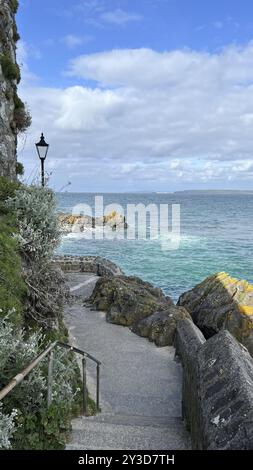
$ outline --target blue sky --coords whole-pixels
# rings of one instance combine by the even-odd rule
[[[171,190],[193,188],[221,188],[251,189],[253,177],[251,122],[253,125],[253,5],[251,1],[224,0],[208,2],[196,0],[76,0],[21,0],[17,19],[21,39],[18,54],[23,76],[20,91],[33,115],[33,126],[20,140],[19,157],[26,165],[28,178],[36,174],[36,162],[32,159],[33,145],[42,129],[51,143],[48,163],[52,184],[56,189],[69,179],[72,183],[72,190],[103,191],[118,190]]]

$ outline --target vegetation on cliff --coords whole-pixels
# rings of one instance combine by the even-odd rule
[[[53,192],[46,188],[24,186],[1,177],[0,184],[0,289],[1,296],[0,315],[0,390],[7,384],[12,378],[24,368],[43,350],[50,340],[67,339],[67,332],[62,319],[63,304],[68,294],[60,268],[52,268],[52,256],[59,239],[59,233]],[[4,399],[0,412],[0,448],[37,449],[49,449],[64,448],[65,434],[70,428],[71,416],[79,411],[81,399],[79,369],[72,353],[56,351],[54,365],[53,402],[49,409],[46,404],[46,394],[47,360],[38,367]]]
[[[13,234],[17,233],[17,225],[15,213],[6,206],[6,200],[14,195],[15,191],[18,187],[18,183],[14,183],[0,176],[0,295],[1,303],[0,307],[2,312],[0,310],[0,316],[2,316],[3,312],[15,310],[15,316],[13,313],[12,318],[17,325],[21,323],[22,302],[26,291],[26,287],[21,275],[21,258],[19,252],[19,247],[18,242],[13,236]]]

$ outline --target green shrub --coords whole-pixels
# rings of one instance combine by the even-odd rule
[[[24,174],[24,167],[22,163],[18,162],[16,164],[16,174],[19,176],[23,176]]]
[[[11,80],[16,80],[18,84],[19,83],[21,78],[20,71],[20,69],[17,63],[14,63],[9,53],[5,53],[7,54],[3,54],[0,58],[0,62],[2,69],[4,75],[6,79]]]
[[[11,9],[14,15],[15,13],[16,15],[19,5],[19,1],[17,0],[10,0],[10,3]]]
[[[9,209],[5,206],[4,205],[8,198],[14,197],[15,193],[16,190],[20,187],[20,183],[16,182],[13,181],[8,178],[0,176],[0,214],[1,212],[1,208],[6,213],[7,209],[9,213]]]
[[[13,26],[13,38],[15,42],[18,42],[20,39],[20,35],[19,35],[16,23],[14,23]]]
[[[26,108],[25,104],[24,103],[18,96],[16,91],[15,90],[14,97],[14,104],[15,106],[14,111],[13,124],[13,128],[19,132],[24,132],[30,127],[32,120],[30,113]]]
[[[11,310],[12,312],[12,318],[14,322],[20,324],[22,320],[21,316],[23,300],[26,290],[25,284],[21,276],[21,259],[19,253],[19,246],[17,241],[13,236],[17,229],[17,223],[14,214],[6,207],[6,200],[15,194],[15,190],[19,187],[19,184],[11,181],[4,177],[0,177],[0,309],[4,311]]]
[[[59,242],[60,232],[56,210],[56,203],[54,194],[50,189],[34,186],[29,187],[23,186],[16,191],[15,197],[8,200],[8,207],[15,212],[18,223],[18,233],[17,238],[19,242],[20,249],[23,260],[23,275],[28,288],[28,293],[24,304],[25,319],[28,324],[33,327],[39,324],[46,330],[52,331],[59,330],[61,322],[63,305],[67,299],[68,291],[64,277],[60,269],[53,266],[52,261],[52,257],[56,247]]]
[[[13,310],[12,318],[14,322],[20,324],[22,321],[21,313],[24,296],[26,292],[26,287],[21,275],[21,259],[20,259],[18,242],[14,239],[13,234],[16,229],[15,224],[15,219],[10,215],[0,215],[0,309],[1,307],[0,314],[1,316],[1,310]]]
[[[32,120],[31,116],[28,110],[27,110],[24,105],[23,107],[15,108],[14,111],[14,116],[13,121],[15,130],[20,133],[24,132],[31,126]]]
[[[77,363],[74,359],[73,353],[57,348],[54,355],[52,394],[52,405],[47,409],[47,375],[48,367],[46,358],[18,385],[3,399],[3,409],[4,415],[1,422],[1,412],[0,416],[0,449],[1,447],[1,425],[12,416],[13,410],[17,410],[15,421],[9,423],[11,434],[11,444],[13,449],[60,449],[64,447],[66,434],[70,429],[73,414],[80,413],[81,393],[80,374]],[[11,381],[14,376],[25,368],[45,348],[45,337],[38,331],[31,334],[14,327],[10,320],[10,314],[0,320],[0,389]]]
[[[2,412],[2,404],[0,404],[0,450],[5,450],[10,448],[11,446],[11,439],[15,430],[15,422],[14,420],[16,416],[16,412],[14,411],[10,414],[6,414]]]

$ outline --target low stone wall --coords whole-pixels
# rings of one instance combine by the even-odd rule
[[[193,449],[222,450],[253,450],[253,360],[246,348],[241,345],[227,330],[223,330],[206,341],[201,332],[190,320],[183,320],[178,324],[176,343],[176,352],[183,364],[183,414],[191,433]]]
[[[84,272],[93,273],[99,276],[104,276],[108,277],[119,276],[124,274],[122,270],[114,263],[106,259],[101,257],[91,256],[85,256],[81,257],[75,256],[59,256],[55,257],[54,262],[61,267],[64,272]]]
[[[191,320],[186,319],[179,322],[177,327],[176,342],[176,354],[182,363],[183,369],[182,398],[182,415],[186,422],[187,426],[192,438],[192,445],[195,450],[201,448],[201,442],[202,438],[201,433],[201,428],[199,412],[199,399],[198,395],[199,391],[198,356],[198,353],[201,347],[205,342],[205,338],[199,329],[194,324]]]

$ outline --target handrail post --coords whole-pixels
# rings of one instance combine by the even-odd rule
[[[99,411],[99,407],[100,405],[99,401],[100,391],[100,365],[101,364],[97,363],[97,379],[96,396],[96,403],[97,411]]]
[[[52,402],[52,393],[53,375],[53,368],[54,352],[52,349],[49,353],[48,364],[48,379],[47,398],[47,404],[48,408],[49,408]]]
[[[87,415],[87,392],[86,375],[86,360],[85,356],[83,356],[82,363],[83,387],[83,414],[84,416]]]

